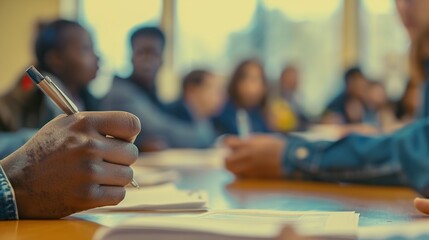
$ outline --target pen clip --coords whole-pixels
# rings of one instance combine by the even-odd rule
[[[67,105],[68,108],[72,114],[75,113],[79,112],[78,108],[64,92],[59,88],[56,85],[47,75],[45,78],[45,79],[48,83],[51,87],[52,86],[55,91],[60,98],[62,98]]]

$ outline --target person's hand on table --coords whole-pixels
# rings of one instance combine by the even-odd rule
[[[231,152],[226,158],[225,164],[227,169],[239,177],[247,178],[279,178],[283,176],[282,165],[282,157],[286,144],[285,140],[273,135],[253,135],[246,139],[241,139],[232,135],[224,138],[224,145],[229,148],[230,148]]]
[[[87,209],[108,205],[114,205],[120,202],[125,196],[125,186],[132,180],[133,174],[132,170],[129,166],[138,158],[138,148],[132,143],[140,130],[140,121],[134,115],[123,112],[82,112],[69,116],[60,116],[48,123],[32,138],[25,145],[3,160],[1,164],[14,190],[18,209],[19,218],[59,218]]]

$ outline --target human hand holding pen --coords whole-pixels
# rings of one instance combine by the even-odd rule
[[[61,109],[63,110],[65,114],[70,115],[80,112],[77,107],[67,96],[62,90],[57,87],[49,77],[44,77],[34,66],[30,66],[26,71],[28,75],[37,86]],[[133,178],[130,184],[134,187],[139,189],[140,188],[137,182]],[[115,138],[107,133],[105,136],[110,139]],[[134,142],[135,137],[130,141]]]
[[[20,219],[31,218],[60,218],[81,211],[96,207],[118,204],[125,197],[125,186],[130,183],[133,176],[133,172],[130,165],[134,163],[138,156],[138,148],[131,143],[140,130],[140,120],[130,113],[122,112],[81,112],[69,116],[61,115],[47,124],[32,138],[22,147],[2,161],[1,164],[14,190]],[[104,137],[107,135],[113,136],[113,139]]]

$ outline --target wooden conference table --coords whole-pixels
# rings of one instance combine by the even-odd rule
[[[359,226],[383,225],[416,220],[423,217],[413,207],[412,203],[416,194],[407,188],[370,186],[325,183],[272,180],[265,181],[259,180],[236,180],[224,170],[212,170],[198,171],[184,171],[177,187],[184,189],[202,189],[208,191],[209,195],[210,207],[214,209],[239,208],[247,208],[289,210],[354,211],[361,213]],[[0,222],[0,239],[75,239],[84,240],[92,238],[98,228],[115,222],[119,222],[132,217],[145,215],[143,213],[100,213],[67,218],[60,220],[29,220]]]

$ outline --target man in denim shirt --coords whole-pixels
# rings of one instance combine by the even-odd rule
[[[429,198],[429,107],[428,102],[424,101],[425,105],[422,111],[422,118],[406,127],[390,135],[375,137],[356,135],[351,135],[334,142],[327,141],[311,142],[297,137],[289,136],[283,137],[279,136],[261,135],[252,137],[244,141],[234,137],[227,138],[224,143],[232,149],[232,153],[226,160],[226,167],[236,175],[242,177],[286,177],[291,178],[295,177],[328,181],[341,181],[380,184],[405,184],[411,186],[425,196]],[[410,35],[411,39],[415,42],[420,31],[429,25],[429,1],[421,0],[396,0],[398,11]],[[421,86],[427,97],[429,92],[429,86],[427,82]]]
[[[0,161],[0,220],[30,219],[41,218],[59,218],[91,208],[109,205],[117,205],[125,196],[125,185],[129,184],[133,175],[132,170],[129,166],[137,159],[139,149],[132,143],[140,130],[140,123],[137,117],[131,114],[123,112],[82,112],[69,116],[60,116],[50,122],[38,131],[35,136],[15,152]],[[106,134],[115,138],[105,138]]]

